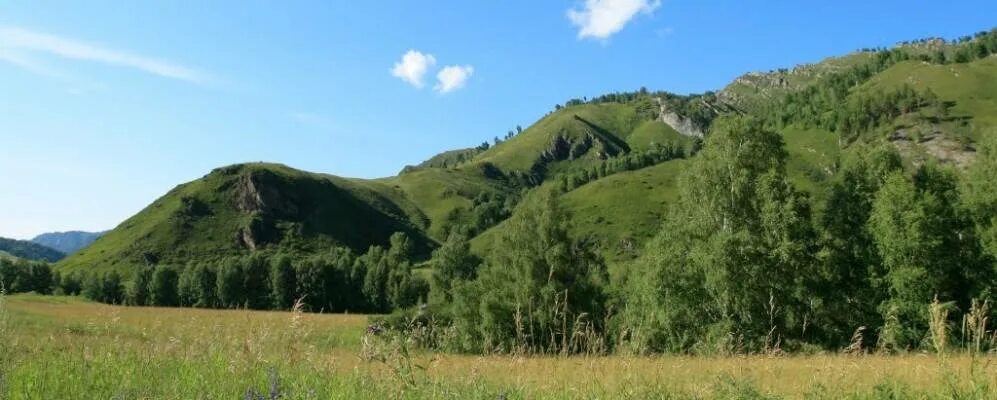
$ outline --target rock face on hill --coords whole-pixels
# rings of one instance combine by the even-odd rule
[[[676,131],[686,136],[702,138],[706,135],[702,128],[696,126],[691,120],[669,110],[665,102],[659,100],[660,110],[658,120],[666,124]]]

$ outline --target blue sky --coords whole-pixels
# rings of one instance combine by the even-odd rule
[[[833,2],[666,0],[492,1],[245,1],[44,1],[0,2],[0,170],[4,178],[0,192],[0,237],[29,238],[42,232],[73,229],[94,230],[110,229],[176,185],[200,177],[215,167],[245,161],[274,161],[303,169],[357,177],[384,177],[443,150],[476,145],[517,125],[527,126],[559,103],[571,98],[646,87],[684,93],[717,89],[744,72],[794,66],[865,47],[886,46],[902,40],[931,36],[951,38],[994,27],[997,5],[991,1],[837,1]]]

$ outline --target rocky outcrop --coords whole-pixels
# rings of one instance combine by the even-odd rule
[[[260,213],[266,215],[294,215],[298,212],[294,202],[286,200],[274,185],[265,184],[269,177],[262,173],[247,172],[240,175],[236,184],[235,197],[235,205],[238,210],[247,213]]]
[[[703,138],[705,134],[703,130],[690,120],[680,115],[669,110],[666,103],[660,99],[657,99],[660,108],[658,120],[666,124],[676,131],[683,135],[692,137]]]
[[[944,163],[951,164],[961,169],[968,167],[976,157],[976,150],[969,145],[945,137],[942,132],[935,130],[925,133],[916,132],[900,129],[891,134],[887,138],[899,152],[911,161],[913,165],[919,166],[925,163],[930,156]]]
[[[565,136],[559,134],[553,138],[550,145],[540,155],[540,160],[545,163],[556,161],[566,160],[571,154],[572,142]]]

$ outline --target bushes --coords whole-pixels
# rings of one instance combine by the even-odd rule
[[[553,353],[583,351],[583,343],[578,342],[575,333],[582,331],[602,331],[605,299],[603,288],[606,278],[606,267],[587,243],[570,237],[566,226],[567,216],[552,192],[543,192],[512,219],[498,240],[496,250],[487,257],[475,281],[458,280],[453,290],[453,317],[463,351],[523,351]]]
[[[149,297],[151,305],[171,307],[179,305],[178,282],[178,273],[173,267],[165,266],[160,266],[155,269],[150,282]]]
[[[82,289],[82,294],[89,299],[105,303],[114,304],[122,304],[125,297],[124,289],[120,275],[115,270],[101,275],[93,274],[89,275],[83,280]]]
[[[9,293],[34,292],[41,294],[51,294],[54,285],[53,274],[50,265],[46,263],[21,260],[14,261],[6,259],[0,259],[0,286]]]
[[[126,290],[126,300],[127,304],[137,306],[151,305],[150,294],[150,288],[154,270],[148,267],[140,267],[136,269],[133,279]]]

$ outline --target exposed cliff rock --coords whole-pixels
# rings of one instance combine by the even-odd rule
[[[683,135],[700,138],[704,137],[704,132],[702,128],[697,126],[691,120],[669,110],[666,103],[658,98],[658,103],[660,108],[658,120],[668,125],[677,132]]]

